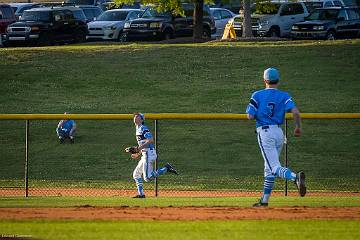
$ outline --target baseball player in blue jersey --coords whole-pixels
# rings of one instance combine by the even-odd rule
[[[153,169],[153,165],[157,157],[156,151],[154,147],[154,140],[152,135],[148,127],[144,124],[145,116],[141,113],[135,113],[133,119],[136,129],[136,137],[138,145],[136,148],[137,152],[132,154],[131,157],[135,159],[141,157],[136,167],[133,172],[133,177],[135,181],[137,188],[138,194],[133,198],[145,198],[145,194],[143,188],[143,180],[147,182],[167,172],[178,174],[176,169],[168,163],[162,168],[155,170]]]
[[[305,176],[304,172],[299,172],[296,174],[289,169],[281,166],[279,159],[284,141],[284,135],[281,126],[284,121],[286,112],[291,112],[295,121],[294,136],[301,136],[302,131],[301,126],[301,120],[300,113],[290,95],[286,92],[278,90],[278,87],[280,78],[278,70],[274,68],[269,68],[264,71],[263,79],[266,87],[262,90],[254,92],[250,98],[250,102],[246,110],[249,119],[256,119],[256,129],[258,141],[264,161],[264,186],[262,198],[252,206],[258,207],[263,206],[268,206],[268,202],[275,182],[275,177],[278,177],[293,181],[297,186],[300,196],[305,196],[306,192],[305,180]]]
[[[63,144],[66,138],[69,138],[71,143],[73,144],[75,140],[75,138],[76,124],[74,120],[60,120],[56,129],[56,132],[59,139],[60,144]],[[66,114],[68,114],[68,112],[63,113]]]

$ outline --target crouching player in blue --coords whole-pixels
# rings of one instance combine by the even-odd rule
[[[288,93],[277,89],[278,87],[280,78],[278,70],[274,68],[269,68],[264,71],[264,77],[265,89],[253,93],[250,99],[250,103],[247,107],[246,112],[248,115],[248,119],[256,119],[256,129],[259,146],[264,160],[264,184],[263,195],[259,202],[254,204],[255,207],[268,206],[268,202],[275,182],[275,177],[279,177],[285,179],[293,181],[297,186],[300,196],[305,196],[306,192],[305,181],[305,176],[304,172],[299,172],[296,174],[289,169],[281,166],[279,159],[284,141],[284,135],[281,126],[284,121],[286,112],[291,112],[295,121],[294,137],[301,136],[302,131],[300,113],[296,107],[294,102]]]
[[[63,144],[66,138],[69,138],[71,143],[73,144],[75,140],[75,138],[76,124],[74,120],[70,120],[61,120],[58,124],[57,129],[56,127],[56,132],[59,139],[60,144]],[[64,114],[68,114],[66,111]]]
[[[155,170],[153,169],[153,165],[157,157],[156,151],[154,147],[154,140],[152,135],[148,127],[144,125],[145,118],[142,113],[135,113],[133,119],[136,129],[136,137],[138,145],[137,148],[137,153],[132,154],[131,157],[135,159],[136,158],[141,157],[136,167],[133,172],[133,177],[135,181],[137,188],[138,194],[133,198],[145,198],[145,194],[143,188],[143,180],[147,182],[167,172],[178,174],[176,169],[168,163],[162,168]]]

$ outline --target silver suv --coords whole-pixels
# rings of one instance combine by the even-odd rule
[[[256,36],[284,37],[290,36],[291,28],[293,24],[297,22],[304,21],[304,18],[308,16],[309,14],[305,5],[301,2],[265,2],[263,3],[258,3],[253,5],[251,14],[253,35]],[[237,35],[242,34],[242,29],[243,15],[238,15],[234,17],[234,28],[237,33]]]

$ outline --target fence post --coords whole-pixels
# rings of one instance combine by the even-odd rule
[[[285,119],[285,142],[284,140],[285,148],[285,167],[288,168],[288,121],[289,120]],[[288,180],[286,180],[285,183],[285,196],[289,195],[288,194]]]
[[[25,135],[25,197],[28,197],[28,175],[29,171],[28,170],[28,165],[29,147],[29,120],[26,120]]]
[[[155,133],[154,138],[155,144],[155,148],[157,155],[159,154],[158,151],[158,146],[157,142],[158,136],[158,122],[155,118]],[[159,196],[158,195],[158,177],[156,177],[155,180],[155,197]],[[158,169],[158,156],[155,161],[155,171],[159,170]]]

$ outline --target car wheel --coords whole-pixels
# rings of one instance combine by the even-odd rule
[[[82,30],[78,30],[75,35],[75,42],[79,43],[87,41],[86,40],[86,32]]]
[[[121,42],[127,42],[127,35],[125,33],[121,32],[120,32],[118,37],[118,41]]]
[[[334,31],[330,30],[326,35],[326,40],[335,40],[336,39],[336,35]]]
[[[280,30],[278,28],[272,27],[269,31],[269,37],[275,38],[279,38],[280,36]]]
[[[41,33],[43,34],[40,34],[37,44],[37,46],[47,46],[52,45],[52,41],[50,39],[49,35],[45,33]]]
[[[173,38],[173,35],[171,31],[169,30],[165,30],[163,34],[163,40],[169,40]]]
[[[203,34],[203,38],[206,39],[210,39],[211,37],[211,31],[209,29],[205,28],[204,29]]]

